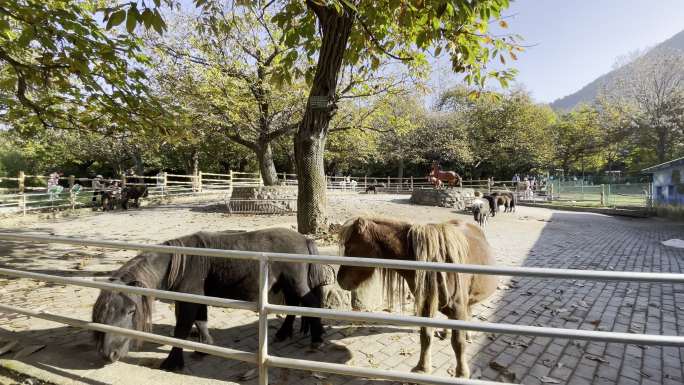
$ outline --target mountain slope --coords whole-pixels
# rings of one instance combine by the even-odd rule
[[[569,110],[581,103],[590,103],[594,101],[603,85],[607,84],[616,77],[621,68],[619,68],[599,77],[576,92],[554,101],[551,105],[552,108],[559,110]],[[663,49],[678,49],[684,51],[684,30],[669,39],[659,44],[643,55],[646,56],[651,55]]]

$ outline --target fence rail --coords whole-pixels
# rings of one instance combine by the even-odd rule
[[[541,201],[554,200],[562,203],[609,207],[632,206],[648,207],[650,203],[650,188],[648,184],[600,185],[587,185],[582,182],[578,183],[554,181],[541,188],[522,192],[513,182],[481,180],[462,180],[460,187],[490,193],[497,190],[515,191],[521,200]],[[91,178],[79,178],[72,176],[63,179],[68,181],[69,187],[59,194],[50,194],[44,186],[48,178],[44,176],[25,175],[21,172],[18,177],[0,177],[4,186],[16,184],[17,188],[0,188],[0,213],[13,212],[26,212],[39,210],[82,207],[88,205],[93,192]],[[125,185],[147,185],[150,198],[167,198],[178,196],[229,194],[234,187],[259,187],[264,185],[260,174],[231,171],[227,174],[200,172],[196,175],[161,173],[155,176],[123,176],[119,179],[107,179]],[[334,193],[356,193],[366,191],[371,187],[377,192],[401,194],[408,194],[417,189],[431,189],[434,185],[425,177],[358,177],[326,176],[326,189]],[[298,185],[297,176],[293,174],[277,173],[279,185],[294,186]],[[82,185],[78,193],[72,194],[70,188],[76,184]],[[26,180],[33,181],[40,186],[28,186]]]
[[[148,341],[196,350],[221,357],[257,363],[259,370],[259,384],[268,385],[268,367],[281,367],[391,380],[399,380],[427,384],[466,384],[470,385],[499,384],[491,381],[456,379],[376,369],[359,368],[338,364],[317,362],[272,356],[268,354],[268,315],[276,313],[354,321],[377,322],[408,326],[422,326],[482,331],[486,332],[635,344],[684,347],[684,337],[678,336],[624,333],[452,320],[378,313],[365,313],[268,304],[268,286],[269,264],[274,261],[337,264],[357,266],[515,276],[631,281],[659,283],[684,283],[684,274],[666,273],[601,271],[584,270],[488,266],[385,260],[385,259],[224,250],[141,244],[116,241],[86,240],[63,237],[7,233],[0,233],[0,240],[67,244],[122,249],[252,260],[259,262],[259,298],[256,308],[259,314],[259,349],[256,354],[99,324],[52,314],[0,304],[0,311],[21,314],[92,330],[121,334]],[[254,303],[148,289],[82,279],[61,277],[9,269],[0,269],[0,275],[41,280],[52,282],[142,294],[152,294],[156,297],[217,306],[254,310]]]

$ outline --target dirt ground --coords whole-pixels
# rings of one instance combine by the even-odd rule
[[[513,265],[679,272],[684,252],[664,247],[659,242],[684,234],[684,225],[655,219],[625,219],[585,213],[567,213],[540,208],[520,207],[516,213],[499,215],[488,223],[486,233],[499,265]],[[663,285],[662,293],[644,284],[622,285],[551,280],[503,278],[497,294],[472,312],[476,320],[576,328],[601,324],[602,331],[640,324],[648,332],[677,335],[676,319],[684,314],[684,291],[680,285]],[[25,358],[0,357],[0,366],[31,373],[42,380],[62,384],[157,384],[254,383],[252,366],[211,357],[186,359],[186,369],[178,375],[156,369],[169,348],[150,345],[117,364],[103,366],[95,353],[88,333],[49,322],[13,315],[0,315],[0,349],[7,340],[18,339],[27,346],[46,345],[44,349]],[[530,384],[548,383],[548,377],[567,384],[624,383],[649,384],[639,373],[647,373],[656,383],[675,384],[682,380],[681,365],[667,364],[680,361],[679,350],[655,349],[633,353],[633,349],[609,351],[612,344],[603,344],[600,353],[595,345],[538,338],[478,335],[468,350],[474,377]],[[218,202],[179,201],[125,212],[80,212],[72,216],[54,218],[48,214],[3,218],[0,227],[5,231],[148,243],[156,243],[197,231],[248,230],[272,227],[296,228],[296,216],[228,215]],[[305,338],[269,348],[273,354],[361,366],[408,371],[417,361],[417,334],[410,328],[358,325],[328,321],[327,345],[319,352],[307,352]],[[91,247],[0,242],[0,265],[7,267],[75,277],[105,276],[136,253],[132,251],[115,251]],[[471,217],[452,209],[410,205],[407,195],[339,194],[328,197],[330,223],[341,223],[355,215],[375,215],[416,222],[434,222],[457,218],[473,221]],[[0,299],[5,303],[88,320],[97,290],[21,280],[0,279]],[[248,311],[211,309],[209,325],[218,345],[250,351],[256,351],[256,316]],[[316,385],[375,384],[381,382],[274,369],[271,383]],[[434,348],[435,374],[449,376],[454,360],[448,341],[439,341]],[[155,319],[155,332],[168,335],[174,320],[172,308],[167,303],[158,303]],[[337,254],[337,248],[331,237],[318,242],[322,254]],[[652,318],[654,308],[648,307],[649,295],[661,302],[658,319]],[[657,353],[660,366],[654,366],[649,355]],[[645,295],[646,311],[640,307],[643,299],[635,294]],[[619,300],[624,304],[613,307],[606,305]],[[589,354],[602,357],[600,361],[585,357]],[[629,371],[636,366],[637,374]]]

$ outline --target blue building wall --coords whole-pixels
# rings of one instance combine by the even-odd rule
[[[657,204],[684,205],[684,166],[680,165],[676,166],[673,166],[656,171],[653,172],[653,189],[652,194],[654,203]],[[679,174],[678,181],[675,173]]]

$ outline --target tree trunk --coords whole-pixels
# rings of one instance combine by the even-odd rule
[[[404,176],[405,161],[404,160],[401,156],[398,160],[398,175],[397,175],[400,180],[402,180]]]
[[[192,153],[192,175],[194,175],[195,176],[199,174],[199,151],[195,148]]]
[[[658,163],[662,163],[666,162],[667,154],[668,134],[666,128],[657,129],[657,143],[656,152],[658,159]]]
[[[353,22],[353,13],[345,6],[342,14],[338,14],[334,8],[316,4],[312,1],[307,1],[307,6],[315,12],[322,30],[323,36],[316,70],[305,112],[296,137],[295,150],[298,180],[298,205],[297,212],[298,232],[305,234],[315,233],[324,228],[326,221],[326,184],[324,170],[324,152],[329,123],[335,111],[335,107],[331,105],[334,100],[338,77]],[[328,108],[321,107],[320,103],[312,104],[314,97],[317,102],[325,98],[329,101]]]
[[[264,185],[269,186],[277,185],[278,180],[273,158],[272,149],[270,143],[266,142],[267,143],[260,143],[256,152],[260,170]]]

